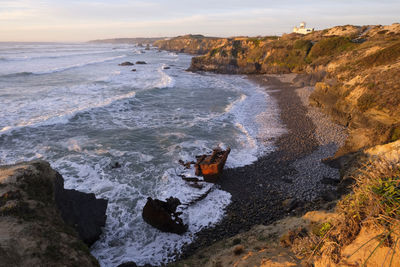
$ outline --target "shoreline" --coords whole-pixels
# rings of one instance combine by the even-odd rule
[[[250,230],[253,226],[261,224],[269,224],[290,215],[301,215],[308,211],[317,209],[327,202],[335,200],[337,196],[335,185],[339,182],[339,171],[322,164],[321,160],[333,155],[346,138],[345,129],[335,124],[324,114],[308,105],[308,97],[313,89],[312,87],[297,87],[292,83],[297,74],[285,74],[283,75],[253,75],[246,77],[256,84],[264,88],[270,96],[274,98],[279,108],[281,122],[286,128],[288,132],[275,139],[276,150],[260,158],[253,164],[238,168],[226,169],[218,183],[221,189],[228,192],[232,195],[232,201],[226,209],[226,213],[223,219],[215,226],[205,229],[197,233],[195,241],[185,247],[179,259],[184,259],[192,255],[198,250],[223,239],[231,237],[239,233]]]

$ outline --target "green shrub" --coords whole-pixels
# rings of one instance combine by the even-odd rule
[[[251,42],[256,46],[254,47],[259,47],[259,46],[261,42],[262,41],[258,38],[248,38],[247,41]]]
[[[308,52],[312,47],[313,45],[311,41],[310,40],[306,40],[300,39],[294,42],[293,48],[296,49],[304,50]]]
[[[217,48],[213,49],[210,51],[210,57],[214,57],[219,51],[219,49]]]
[[[356,47],[356,44],[352,42],[350,38],[346,37],[332,37],[324,39],[323,39],[312,46],[312,47],[308,55],[308,60],[312,61],[320,57],[329,56],[331,56],[337,54],[341,52],[350,50]]]
[[[390,141],[392,142],[396,141],[400,139],[400,127],[397,127],[393,129],[391,133],[391,136]]]

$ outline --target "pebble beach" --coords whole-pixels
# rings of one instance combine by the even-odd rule
[[[221,189],[228,192],[232,195],[232,202],[226,209],[226,215],[219,224],[212,228],[205,229],[198,233],[196,241],[186,247],[182,257],[184,258],[190,255],[195,251],[217,241],[248,230],[255,225],[264,224],[269,224],[288,215],[300,215],[309,210],[318,208],[325,203],[334,200],[337,195],[335,186],[339,181],[339,171],[322,163],[321,160],[334,155],[337,149],[343,144],[346,137],[346,129],[332,122],[327,115],[320,112],[317,108],[309,106],[308,98],[314,87],[298,87],[294,85],[293,80],[297,74],[285,74],[283,75],[260,75],[248,76],[251,81],[263,87],[275,99],[280,111],[280,120],[286,128],[287,132],[274,140],[277,148],[251,165],[225,170],[223,176],[218,183]]]

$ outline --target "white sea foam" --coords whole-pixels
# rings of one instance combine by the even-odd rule
[[[35,54],[31,55],[32,56],[26,55],[22,56],[17,54],[17,55],[8,56],[4,57],[1,57],[0,60],[7,61],[25,61],[42,59],[56,59],[68,57],[86,56],[91,55],[99,55],[106,54],[112,52],[108,49],[104,49],[106,50],[98,51],[91,51],[77,52],[65,51],[64,53],[60,53],[57,49],[55,53],[51,53],[51,55],[47,55],[50,53]],[[120,51],[127,51],[127,49],[119,49],[115,51],[113,51],[113,52]]]
[[[163,70],[163,68],[167,65],[163,64],[161,68],[158,69],[158,73],[160,74],[161,78],[159,82],[154,86],[157,88],[170,88],[174,86],[175,84],[175,83],[172,77],[166,74]]]
[[[126,94],[118,96],[111,97],[103,100],[103,101],[88,105],[61,111],[62,113],[56,114],[52,113],[52,114],[43,115],[29,118],[29,119],[20,122],[14,125],[10,126],[5,126],[0,129],[0,134],[6,134],[14,130],[29,126],[29,127],[33,127],[49,125],[58,124],[64,124],[68,123],[70,119],[78,113],[92,109],[102,107],[109,105],[114,102],[117,101],[134,97],[136,94],[136,92],[131,92]]]
[[[82,67],[106,62],[111,61],[118,59],[124,58],[128,55],[122,55],[118,56],[110,57],[98,60],[95,60],[87,62],[76,64],[64,67],[51,69],[50,70],[35,72],[32,73],[35,74],[49,74],[59,72]]]
[[[77,61],[63,61],[61,66],[49,59],[52,71],[81,64],[78,74],[72,76],[67,72],[56,75],[37,75],[25,74],[11,79],[25,86],[6,89],[0,107],[4,112],[0,117],[0,159],[4,164],[40,157],[51,162],[53,167],[63,175],[66,187],[93,193],[98,197],[108,199],[107,220],[103,235],[93,247],[93,253],[99,260],[102,266],[114,266],[127,261],[134,261],[140,265],[147,263],[156,265],[173,259],[185,244],[193,241],[197,232],[218,222],[224,216],[224,209],[230,202],[230,195],[211,184],[207,184],[200,190],[191,187],[177,175],[195,176],[193,170],[186,170],[176,162],[180,159],[191,161],[197,155],[207,153],[215,146],[232,148],[226,167],[242,166],[254,162],[259,156],[274,148],[271,139],[279,135],[281,129],[273,101],[264,91],[241,77],[209,74],[203,75],[183,71],[190,63],[190,56],[157,52],[153,50],[139,55],[132,47],[126,61],[144,60],[149,64],[136,66],[136,72],[113,63],[90,65],[84,64],[99,60],[97,55]],[[145,223],[140,214],[148,196],[161,199],[176,196],[185,204],[192,203],[182,207],[183,219],[189,226],[189,232],[181,236],[161,232]],[[120,168],[112,169],[110,165],[117,161],[121,164]],[[21,73],[28,71],[21,64],[17,70]],[[198,197],[210,191],[207,197],[197,202]],[[93,45],[88,51],[104,50]],[[115,55],[125,56],[127,52],[121,51]],[[2,77],[0,83],[7,82],[8,78]],[[24,85],[25,77],[31,84]],[[167,70],[162,69],[168,64],[171,68]],[[39,45],[36,49],[47,50]],[[70,49],[62,46],[58,49]],[[0,48],[0,57],[4,57]],[[79,46],[75,49],[86,49]]]

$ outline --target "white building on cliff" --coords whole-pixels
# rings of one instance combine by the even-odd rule
[[[305,22],[301,22],[299,27],[296,27],[296,25],[293,29],[293,32],[296,33],[302,34],[306,34],[310,33],[314,31],[314,28],[306,28],[306,24]]]

